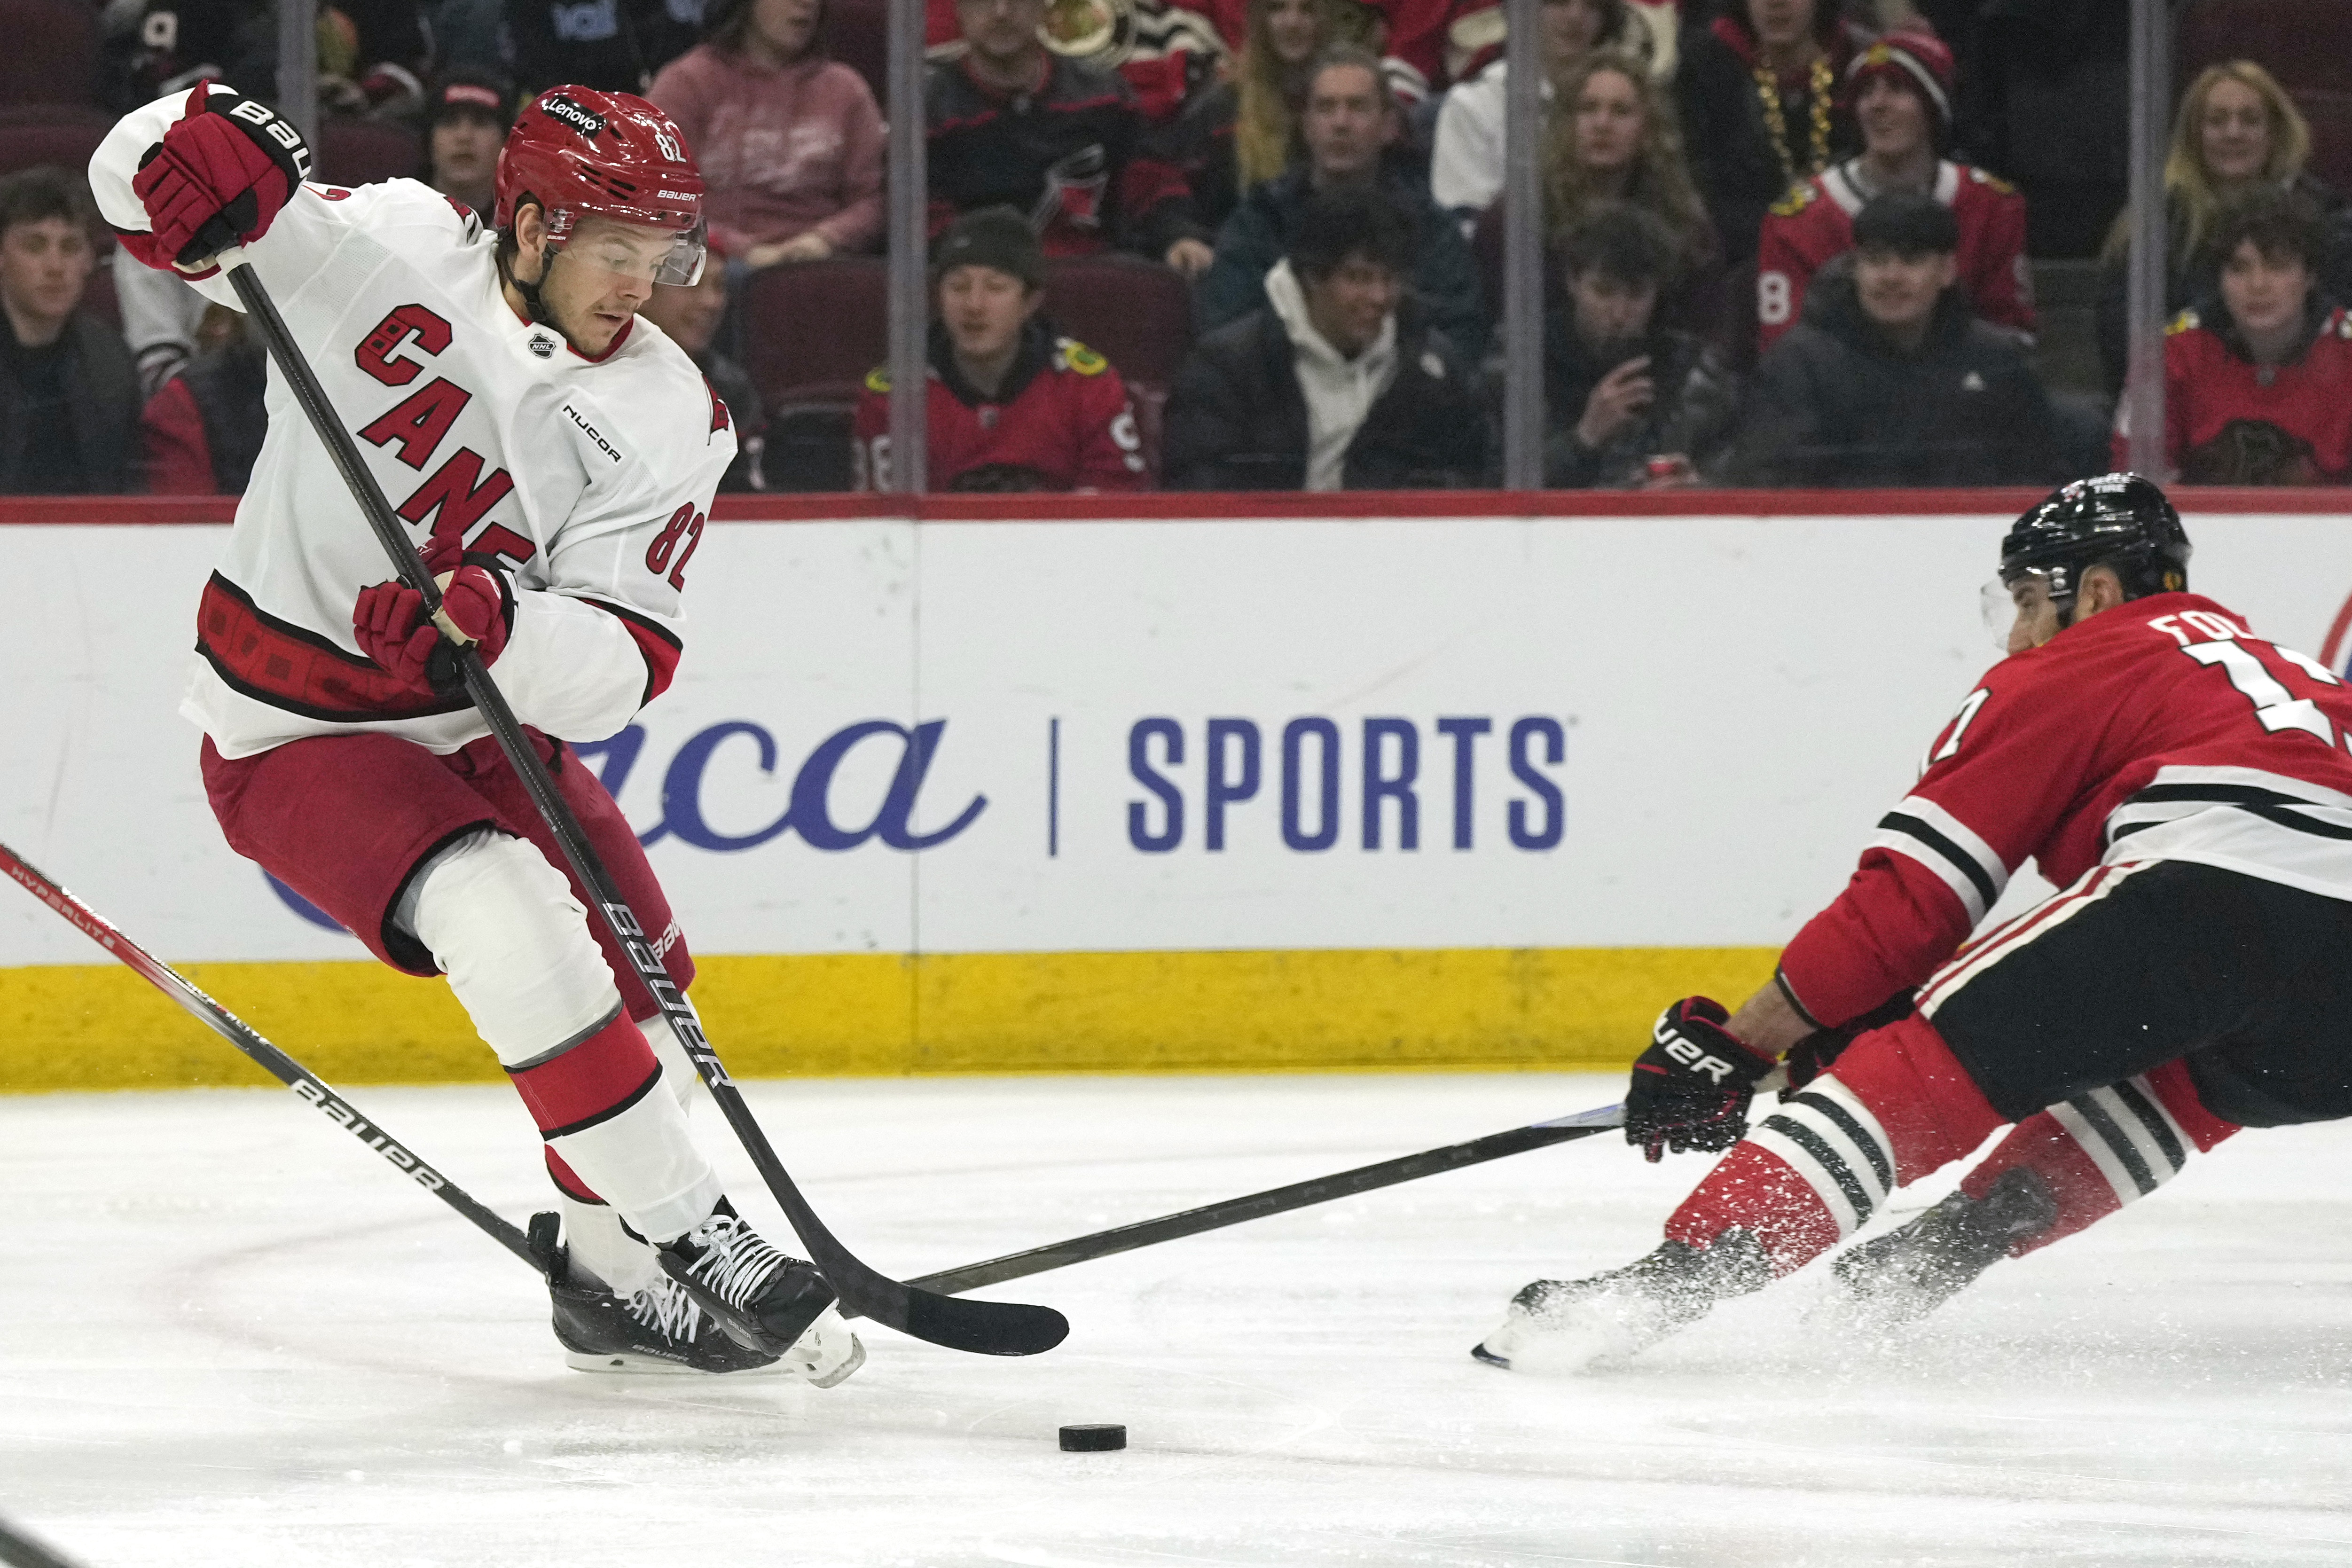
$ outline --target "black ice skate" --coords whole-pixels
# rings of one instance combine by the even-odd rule
[[[1957,1191],[1897,1229],[1849,1249],[1833,1262],[1832,1273],[1843,1294],[1838,1307],[1854,1326],[1884,1331],[1905,1327],[1919,1320],[1972,1282],[2016,1243],[2045,1231],[2058,1217],[2057,1203],[2038,1173],[2021,1165],[2002,1173],[1980,1200]]]
[[[568,1247],[558,1244],[559,1215],[546,1212],[533,1216],[528,1239],[549,1278],[554,1334],[565,1350],[567,1365],[588,1372],[644,1373],[720,1373],[752,1371],[777,1365],[777,1355],[740,1345],[674,1281],[667,1279],[625,1299],[571,1269]]]
[[[713,1214],[680,1237],[654,1248],[661,1268],[727,1334],[744,1346],[783,1358],[819,1387],[831,1387],[854,1373],[865,1359],[862,1347],[833,1308],[836,1294],[811,1263],[790,1257],[763,1239],[722,1199]]]
[[[1580,1280],[1537,1280],[1514,1296],[1504,1323],[1471,1351],[1475,1359],[1507,1369],[1564,1374],[1625,1359],[1703,1317],[1719,1300],[1762,1288],[1773,1276],[1759,1243],[1746,1231],[1730,1230],[1704,1250],[1673,1239],[1631,1265]]]

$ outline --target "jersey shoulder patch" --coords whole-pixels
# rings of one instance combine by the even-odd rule
[[[1057,357],[1063,368],[1082,376],[1094,376],[1102,374],[1108,367],[1108,362],[1103,356],[1073,338],[1064,337],[1056,340]]]
[[[870,370],[863,382],[866,391],[878,395],[886,395],[890,392],[892,384],[887,366],[882,365]]]
[[[2323,330],[2323,334],[2332,333],[2341,339],[2352,340],[2352,312],[2339,307],[2334,313]]]
[[[1808,181],[1791,185],[1784,195],[1768,209],[1771,216],[1792,217],[1800,215],[1816,199],[1819,194],[1811,183]]]
[[[709,431],[714,434],[729,429],[731,425],[731,415],[727,404],[706,374],[703,379],[703,384],[709,395],[711,411]]]
[[[2196,309],[2185,309],[2166,326],[2167,336],[2175,335],[2198,329],[2202,324]]]
[[[2016,186],[1981,168],[1970,166],[1969,172],[1972,182],[1984,185],[1996,194],[2006,195],[2016,194]]]

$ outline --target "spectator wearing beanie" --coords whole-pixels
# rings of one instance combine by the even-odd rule
[[[81,183],[53,167],[35,167],[0,179],[0,494],[119,493],[135,488],[140,389],[131,356],[118,333],[79,309],[97,257],[91,236],[97,216]]]
[[[1404,288],[1413,260],[1414,226],[1377,191],[1349,185],[1312,194],[1303,207],[1286,255],[1266,277],[1267,306],[1204,336],[1180,372],[1167,405],[1163,467],[1166,487],[1196,489],[1333,489],[1472,487],[1486,482],[1490,443],[1479,396],[1463,359]]]
[[[1595,208],[1566,236],[1559,251],[1566,298],[1546,319],[1546,397],[1551,433],[1547,445],[1545,485],[1553,488],[1666,488],[1692,484],[1714,470],[1728,445],[1738,412],[1737,380],[1713,349],[1691,334],[1657,324],[1657,304],[1677,265],[1675,237],[1654,215],[1636,207],[1605,205]]]
[[[1729,261],[1736,265],[1754,257],[1766,210],[1790,188],[1858,150],[1858,138],[1851,117],[1837,104],[1837,86],[1857,48],[1856,41],[1839,15],[1838,0],[1730,0],[1725,14],[1710,23],[1686,26],[1679,42],[1680,58],[1675,86],[1694,174]]]
[[[933,250],[934,319],[929,331],[928,385],[928,480],[933,489],[1004,491],[1135,490],[1150,485],[1133,408],[1119,374],[1100,355],[1073,339],[1057,334],[1041,314],[1045,268],[1040,241],[1021,214],[1008,207],[967,214],[943,233]],[[882,489],[890,476],[888,368],[877,367],[866,379],[854,416],[854,465],[857,489]]]
[[[2217,216],[2212,240],[2221,260],[2215,292],[2173,322],[2166,341],[2166,463],[2188,482],[2249,485],[2342,483],[2352,478],[2352,317],[2320,288],[2316,278],[2327,238],[2319,211],[2298,194],[2262,188],[2225,205]],[[2114,450],[2120,456],[2128,450],[2127,423],[2119,418]]]
[[[1796,185],[1771,208],[1762,226],[1759,256],[1757,310],[1760,345],[1768,347],[1800,319],[1806,288],[1820,267],[1852,247],[1853,217],[1872,197],[1893,189],[1927,193],[1953,210],[1958,223],[1957,283],[1979,316],[2030,340],[2036,327],[2025,248],[2027,208],[2015,189],[1984,171],[1938,156],[1950,141],[1953,68],[1950,52],[1933,36],[1901,31],[1880,39],[1855,56],[1845,76],[1864,148],[1862,153]]]
[[[1217,235],[1215,263],[1199,283],[1198,302],[1202,328],[1215,329],[1265,309],[1270,271],[1281,263],[1314,195],[1349,188],[1378,195],[1408,224],[1412,238],[1403,277],[1431,321],[1460,352],[1474,361],[1484,353],[1487,327],[1475,262],[1455,220],[1436,205],[1425,181],[1383,164],[1393,107],[1378,58],[1358,45],[1337,45],[1324,52],[1309,73],[1301,124],[1304,157],[1281,177],[1253,188]]]
[[[1128,83],[1117,74],[1055,55],[1042,41],[1047,0],[959,0],[956,14],[966,48],[959,58],[930,68],[927,83],[928,178],[932,232],[938,235],[959,215],[1003,205],[1027,215],[1049,255],[1085,255],[1116,247],[1129,250],[1196,277],[1211,264],[1211,249],[1182,170],[1148,136],[1149,126]]]
[[[487,226],[494,214],[496,166],[515,111],[510,91],[503,81],[481,72],[452,72],[436,80],[428,91],[427,183],[446,195],[471,208]]]
[[[1959,225],[1951,208],[1919,192],[1894,192],[1872,199],[1854,218],[1855,248],[1815,277],[1801,321],[1764,353],[1750,388],[1732,468],[1736,482],[1816,488],[1883,488],[2049,484],[2063,477],[2050,405],[2013,337],[1978,320],[1954,282]]]
[[[873,249],[883,234],[885,127],[872,91],[856,69],[828,58],[816,42],[822,0],[715,0],[708,39],[661,69],[646,95],[679,123],[707,184],[706,208],[712,237],[751,269]]]

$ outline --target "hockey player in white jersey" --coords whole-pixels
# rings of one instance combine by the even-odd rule
[[[441,583],[448,613],[478,648],[678,986],[691,982],[693,960],[632,831],[598,781],[563,745],[615,732],[669,683],[685,644],[684,595],[718,480],[736,450],[728,411],[678,348],[636,314],[656,286],[693,284],[703,260],[702,183],[678,128],[642,99],[568,86],[543,93],[520,114],[499,162],[495,230],[421,183],[402,180],[349,190],[312,183],[301,138],[263,104],[214,83],[127,114],[91,160],[92,187],[126,248],[151,268],[176,268],[219,303],[239,304],[216,259],[253,266]],[[538,1121],[570,1246],[551,1252],[556,1332],[578,1367],[725,1371],[776,1365],[829,1387],[863,1360],[818,1271],[771,1246],[737,1215],[686,1125],[694,1070],[665,1030],[644,1033],[656,1004],[587,912],[543,823],[449,669],[418,594],[398,584],[330,458],[273,369],[268,436],[219,568],[205,589],[183,711],[202,728],[205,788],[230,845],[341,921],[387,964],[422,977],[443,973]]]

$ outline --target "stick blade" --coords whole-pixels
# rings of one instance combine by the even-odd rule
[[[1066,1319],[1055,1309],[1023,1303],[962,1300],[897,1284],[891,1300],[854,1303],[861,1315],[928,1342],[967,1352],[1004,1356],[1030,1356],[1048,1352],[1063,1342],[1070,1331]]]

